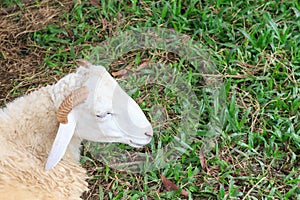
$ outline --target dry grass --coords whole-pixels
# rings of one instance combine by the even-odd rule
[[[35,44],[30,37],[30,33],[43,29],[46,25],[56,23],[58,19],[59,14],[71,9],[74,1],[66,0],[61,2],[53,1],[43,1],[38,4],[28,4],[24,7],[11,9],[3,8],[0,11],[0,82],[0,106],[2,106],[20,94],[25,94],[33,90],[42,86],[46,83],[53,83],[57,78],[55,74],[45,67],[44,58],[47,50]]]

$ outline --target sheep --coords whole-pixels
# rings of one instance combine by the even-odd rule
[[[100,142],[118,142],[128,144],[133,147],[141,147],[149,143],[153,135],[152,126],[136,102],[125,93],[111,75],[101,66],[96,66],[81,60],[76,71],[65,76],[55,84],[46,86],[25,96],[17,98],[0,111],[0,199],[20,199],[24,200],[41,199],[45,200],[56,199],[68,199],[77,200],[87,188],[87,178],[86,171],[79,165],[81,143],[83,139]]]

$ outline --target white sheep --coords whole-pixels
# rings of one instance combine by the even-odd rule
[[[31,200],[36,199],[68,199],[73,200],[80,199],[81,194],[87,190],[86,174],[84,169],[79,164],[80,155],[79,151],[82,139],[101,142],[119,142],[128,144],[134,147],[141,147],[149,143],[153,134],[151,125],[136,102],[127,95],[105,69],[104,67],[92,65],[85,61],[79,61],[80,66],[76,72],[69,74],[53,85],[44,87],[23,97],[17,99],[0,110],[0,199],[8,200],[13,199]]]

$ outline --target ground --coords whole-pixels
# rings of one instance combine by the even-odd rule
[[[217,70],[213,77],[221,78],[225,97],[222,102],[211,96],[204,84],[207,80],[188,59],[165,49],[142,49],[126,52],[106,66],[120,83],[129,81],[128,74],[138,74],[143,70],[152,69],[161,64],[174,71],[191,87],[198,101],[199,108],[192,111],[199,119],[199,123],[186,149],[160,166],[142,173],[132,173],[116,169],[104,162],[87,144],[82,152],[82,163],[88,172],[89,191],[82,195],[83,199],[272,199],[300,199],[300,125],[299,120],[300,94],[300,4],[297,0],[285,1],[202,1],[198,0],[178,1],[111,1],[107,0],[73,1],[65,0],[59,1],[3,0],[0,4],[0,107],[16,98],[48,84],[52,84],[65,75],[75,70],[75,60],[86,58],[99,45],[120,33],[145,27],[157,27],[185,35],[183,41],[193,40],[202,47]],[[140,86],[127,91],[139,104],[153,124],[156,135],[153,141],[139,152],[156,152],[163,146],[167,146],[181,130],[180,123],[183,119],[181,99],[172,87],[165,84],[155,84],[140,77],[132,83]],[[137,150],[119,144],[118,148],[131,155]],[[210,126],[213,121],[219,125],[214,130],[214,137],[209,137]],[[159,103],[163,118],[156,119],[154,114]],[[160,67],[156,72],[157,77],[165,77]],[[170,181],[166,181],[162,174]]]

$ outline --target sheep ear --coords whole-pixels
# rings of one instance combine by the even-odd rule
[[[66,124],[60,123],[58,131],[55,139],[48,157],[47,160],[45,168],[47,170],[51,169],[57,165],[57,164],[61,159],[65,153],[68,145],[70,142],[75,130],[76,124],[75,118],[73,112],[68,113],[68,123]]]
[[[57,111],[56,115],[58,122],[60,122],[59,128],[55,139],[48,157],[45,168],[48,170],[56,166],[56,165],[61,159],[65,153],[68,145],[70,142],[75,130],[76,124],[75,118],[72,109],[76,106],[82,103],[87,99],[88,95],[88,89],[85,85],[71,92],[63,101],[60,105]]]

